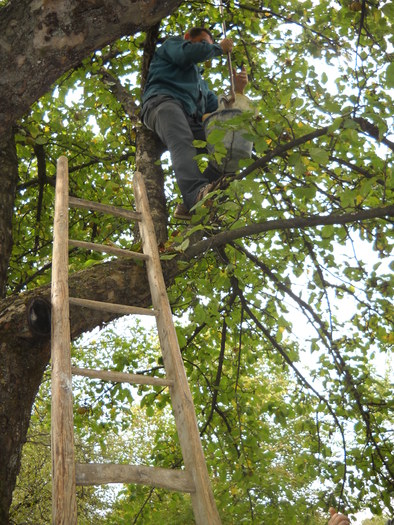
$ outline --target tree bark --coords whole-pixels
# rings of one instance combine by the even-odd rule
[[[95,50],[99,49],[123,36],[148,29],[180,6],[181,0],[170,0],[163,2],[156,0],[148,2],[144,0],[91,0],[85,3],[78,0],[13,0],[0,10],[0,69],[2,73],[0,80],[0,136],[27,112],[30,106],[49,90],[52,84],[65,72],[79,65],[82,60]]]
[[[148,195],[149,203],[156,234],[158,245],[161,246],[168,240],[167,227],[167,223],[168,217],[164,189],[164,176],[160,165],[155,165],[155,161],[159,159],[164,150],[164,146],[156,136],[146,128],[142,127],[138,132],[137,136],[136,153],[136,168],[142,174]]]
[[[204,252],[232,242],[237,239],[259,234],[267,231],[312,228],[319,226],[330,225],[340,225],[374,219],[391,219],[394,215],[394,205],[381,208],[374,208],[345,213],[336,213],[328,215],[317,215],[306,217],[297,217],[290,219],[282,219],[268,220],[262,223],[255,223],[231,230],[227,231],[223,231],[211,237],[192,244],[185,252],[185,256],[191,259],[196,256]]]
[[[14,134],[11,132],[0,137],[0,176],[2,181],[0,193],[0,298],[4,297],[6,288],[8,265],[12,249],[12,223],[13,211],[18,175],[18,164],[14,139]]]

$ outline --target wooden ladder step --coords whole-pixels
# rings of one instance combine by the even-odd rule
[[[72,297],[69,298],[69,303],[73,305],[89,308],[96,310],[113,312],[125,315],[132,314],[153,316],[157,316],[157,311],[153,309],[125,305],[91,300],[84,299]]]
[[[98,485],[112,483],[134,483],[158,487],[170,490],[191,493],[195,491],[194,483],[191,474],[186,471],[143,466],[116,464],[76,464],[76,485]]]
[[[149,255],[143,254],[145,253],[136,252],[121,248],[102,244],[69,239],[69,245],[84,249],[97,251],[105,253],[110,253],[118,256],[131,257],[136,259],[145,260],[149,260]]]
[[[136,220],[140,221],[142,217],[141,213],[110,205],[102,204],[97,202],[91,201],[69,196],[69,207],[76,208],[87,209],[100,212],[105,214],[109,214],[115,216],[120,217],[131,220]]]
[[[73,367],[71,369],[72,374],[92,378],[122,383],[123,382],[133,384],[160,386],[173,386],[175,381],[165,378],[160,378],[138,374],[133,374],[121,372],[89,369]]]

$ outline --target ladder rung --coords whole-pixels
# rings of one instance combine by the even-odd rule
[[[92,210],[101,212],[107,214],[133,220],[141,220],[141,213],[110,205],[102,204],[97,202],[91,201],[69,196],[69,206],[73,208],[79,208]]]
[[[120,248],[101,244],[69,239],[69,244],[78,248],[88,249],[106,253],[110,253],[115,255],[122,256],[132,257],[136,259],[147,260],[149,259],[149,255]]]
[[[195,489],[192,477],[187,471],[167,469],[153,467],[117,464],[76,464],[76,485],[98,485],[112,483],[134,483],[158,487],[170,490],[193,493]]]
[[[71,367],[72,374],[86,377],[99,379],[116,382],[124,382],[132,384],[137,384],[159,386],[173,386],[175,381],[164,378],[159,378],[138,374],[133,374],[121,372],[89,369],[75,367]]]
[[[104,302],[84,299],[71,297],[69,299],[69,303],[74,305],[97,310],[123,314],[126,315],[130,314],[147,315],[153,316],[157,315],[157,311],[152,309],[145,308]]]

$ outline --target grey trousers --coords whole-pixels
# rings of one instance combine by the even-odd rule
[[[202,150],[197,150],[193,145],[193,140],[205,140],[205,135],[202,123],[185,113],[180,101],[166,95],[159,95],[148,99],[144,105],[141,114],[142,120],[146,127],[155,132],[169,151],[176,179],[185,204],[189,210],[195,204],[198,193],[204,186],[220,177],[220,173],[210,165],[202,174],[194,157]]]

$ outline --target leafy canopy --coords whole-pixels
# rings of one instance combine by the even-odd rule
[[[392,344],[390,311],[389,222],[386,218],[357,219],[359,212],[383,208],[391,203],[393,138],[389,133],[393,123],[393,2],[273,1],[267,5],[251,0],[247,3],[225,2],[227,33],[235,41],[234,66],[246,65],[250,80],[247,94],[255,103],[256,115],[246,114],[235,122],[254,143],[253,159],[245,159],[228,188],[198,207],[189,230],[170,220],[168,252],[175,243],[180,254],[193,244],[196,231],[208,236],[240,230],[240,234],[224,245],[180,265],[180,274],[169,292],[175,316],[179,318],[178,331],[218,507],[225,523],[323,523],[329,506],[336,503],[351,513],[368,506],[375,514],[393,510],[392,432],[389,352]],[[140,125],[130,106],[138,113],[144,34],[121,40],[89,57],[80,68],[65,75],[50,94],[38,102],[20,125],[17,136],[20,165],[20,182],[15,218],[15,243],[9,281],[10,293],[48,283],[51,255],[53,192],[56,159],[62,154],[69,156],[72,195],[128,207],[133,205],[131,178],[135,165],[135,138]],[[75,422],[81,446],[94,455],[118,456],[125,461],[136,454],[148,464],[175,466],[181,461],[166,391],[133,391],[119,386],[91,383],[77,385]],[[75,362],[118,370],[163,372],[156,341],[137,326],[137,336],[121,335],[112,327],[85,350],[75,349]],[[141,487],[126,487],[115,505],[108,499],[106,523],[191,523],[192,517],[187,497]],[[128,246],[135,242],[133,228],[121,221],[87,212],[71,212],[71,237]],[[222,18],[216,4],[191,1],[161,23],[160,36],[184,33],[190,26],[207,25],[220,40]],[[225,59],[205,64],[205,76],[216,91],[229,89]],[[169,161],[163,158],[169,216],[179,198]],[[72,251],[70,260],[72,272],[101,262],[105,256]],[[308,226],[308,218],[351,213],[355,220]],[[113,94],[117,79],[127,89],[129,108]],[[254,235],[247,226],[277,221],[276,226]],[[287,220],[306,218],[303,228],[289,228]],[[130,436],[131,446],[122,450],[117,437]],[[154,449],[149,452],[141,436],[148,436]],[[220,151],[220,133],[215,142]]]

